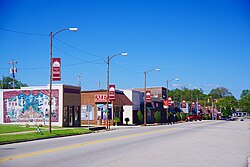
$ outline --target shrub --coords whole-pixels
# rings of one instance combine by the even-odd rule
[[[39,124],[38,127],[43,127],[43,124]]]
[[[176,113],[177,119],[176,121],[180,121],[180,112],[178,112]]]
[[[187,113],[182,113],[182,121],[185,121],[187,116]]]
[[[158,111],[156,111],[154,115],[155,122],[158,123],[160,122],[161,116],[160,112]]]
[[[127,116],[125,119],[126,124],[128,125],[128,123],[130,120]]]
[[[120,122],[120,118],[119,117],[115,117],[113,121],[114,121],[115,125],[118,125],[116,124]]]
[[[138,119],[140,124],[144,123],[143,122],[143,115],[141,111],[139,110],[137,113]]]
[[[31,127],[30,126],[30,125],[26,123],[25,126],[27,128]]]

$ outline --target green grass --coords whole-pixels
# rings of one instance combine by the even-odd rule
[[[27,127],[24,125],[0,125],[0,134],[9,133],[17,132],[30,131],[36,130],[36,127],[34,126]]]
[[[40,133],[34,132],[29,132],[22,134],[4,134],[0,135],[0,143],[14,142],[21,141],[25,141],[37,139],[47,138],[52,137],[56,137],[73,135],[77,135],[82,134],[89,133],[92,131],[82,128],[81,128],[77,127],[79,128],[69,128],[65,129],[59,128],[61,129],[52,130],[52,133],[49,133],[48,130],[41,129],[43,134],[42,136]],[[10,125],[2,125],[0,126],[1,132],[6,132],[10,133],[9,130],[5,130],[11,128]],[[14,127],[20,131],[17,132],[26,131],[27,131],[27,128],[25,126],[21,126],[17,128],[15,126],[17,126],[16,124]],[[28,129],[31,130],[36,130],[36,127],[32,127],[34,128]],[[23,130],[19,129],[18,128],[23,128]]]

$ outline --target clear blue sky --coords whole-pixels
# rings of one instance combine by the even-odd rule
[[[10,76],[9,71],[10,66],[8,62],[12,60],[19,61],[16,65],[18,72],[15,77],[30,86],[39,85],[47,85],[49,81],[49,33],[70,27],[79,27],[79,32],[64,31],[54,37],[53,57],[60,57],[62,62],[62,81],[53,83],[60,83],[78,85],[79,81],[77,76],[81,76],[81,85],[83,90],[98,89],[98,83],[101,82],[101,88],[106,89],[106,57],[125,51],[129,53],[128,57],[116,57],[111,60],[110,77],[110,83],[121,89],[126,89],[144,86],[144,76],[143,72],[155,68],[160,68],[161,72],[151,72],[147,74],[147,86],[166,86],[166,81],[176,77],[181,79],[177,82],[171,81],[169,89],[180,88],[175,86],[184,86],[190,83],[190,88],[201,88],[208,94],[212,88],[225,87],[238,99],[243,89],[250,89],[250,0],[122,0],[11,0],[0,0],[0,75]]]

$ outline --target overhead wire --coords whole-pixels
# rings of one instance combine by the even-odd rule
[[[26,35],[40,36],[49,36],[49,34],[35,33],[25,32],[13,30],[2,28],[0,28],[0,30],[1,30],[14,33]]]

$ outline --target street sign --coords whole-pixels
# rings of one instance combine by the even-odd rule
[[[61,65],[60,58],[52,58],[52,80],[55,81],[60,81],[61,79],[61,70],[60,72]]]
[[[115,100],[115,85],[109,85],[109,100],[111,101]]]
[[[150,102],[151,100],[151,92],[150,91],[146,91],[146,102]]]

